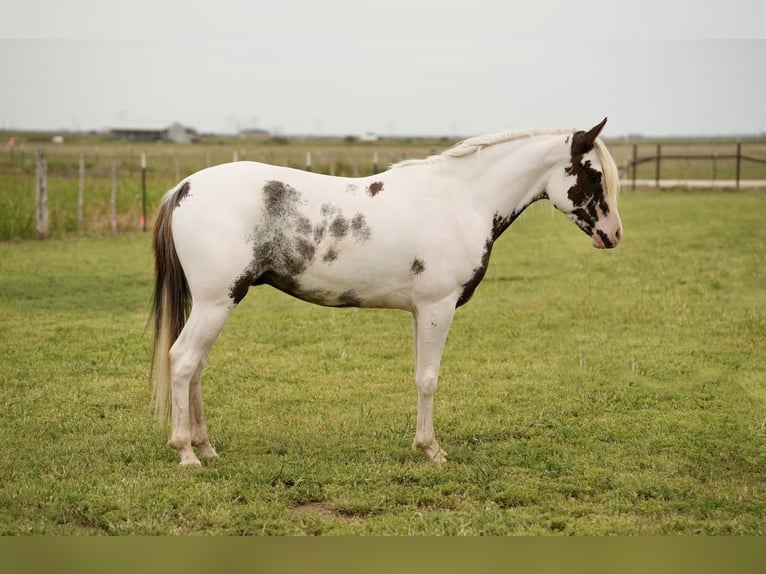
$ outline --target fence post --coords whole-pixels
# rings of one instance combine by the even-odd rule
[[[44,150],[38,149],[36,156],[36,231],[38,239],[45,239],[48,232],[48,212],[47,189],[47,164]]]
[[[736,163],[736,189],[739,190],[740,188],[741,160],[741,142],[737,142]]]
[[[146,232],[147,228],[147,208],[146,185],[146,154],[142,152],[141,155],[141,168],[142,190],[142,209],[141,222],[142,231]]]
[[[111,163],[111,186],[110,209],[110,227],[113,234],[117,234],[117,211],[116,207],[117,185],[117,162],[115,157],[113,157]]]
[[[377,150],[373,155],[373,174],[378,174],[378,170],[379,158]]]
[[[306,155],[306,171],[311,172],[312,170],[312,159],[311,152],[307,150]]]
[[[84,180],[85,174],[84,155],[82,152],[79,156],[78,183],[77,210],[77,230],[80,235],[83,233],[84,209]]]
[[[656,171],[655,176],[656,186],[658,190],[660,187],[660,173],[661,151],[661,144],[657,144],[656,151]]]
[[[637,161],[637,144],[633,144],[632,149],[632,182],[631,191],[635,191],[636,187],[636,183]]]

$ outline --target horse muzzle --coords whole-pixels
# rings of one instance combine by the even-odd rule
[[[609,230],[598,228],[594,229],[591,238],[591,244],[597,249],[610,249],[615,248],[622,238],[622,227],[618,225],[615,229]]]
[[[593,230],[592,237],[592,246],[599,249],[610,249],[616,247],[622,238],[623,234],[622,225],[619,216],[614,217],[609,217],[603,222],[599,221]]]

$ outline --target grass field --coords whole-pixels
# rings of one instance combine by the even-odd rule
[[[443,468],[410,451],[416,408],[409,317],[405,312],[323,308],[301,303],[268,288],[254,289],[230,320],[214,348],[203,385],[212,439],[222,458],[200,470],[182,469],[150,413],[147,377],[150,338],[145,326],[151,283],[150,239],[144,235],[0,244],[0,403],[2,407],[0,469],[0,534],[763,534],[766,529],[766,246],[766,195],[751,193],[624,193],[620,205],[627,236],[616,251],[600,252],[562,215],[536,204],[510,228],[496,246],[488,273],[470,304],[459,310],[448,341],[436,403],[435,433],[451,459]]]

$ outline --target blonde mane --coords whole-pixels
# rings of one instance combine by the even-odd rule
[[[498,144],[539,135],[558,135],[571,134],[577,130],[565,129],[534,129],[519,131],[506,131],[472,137],[464,140],[439,154],[430,156],[424,159],[408,159],[392,164],[389,169],[442,162],[450,158],[456,158],[465,157],[478,152],[483,148]],[[620,187],[618,171],[615,163],[610,153],[601,139],[595,138],[594,148],[603,171],[604,190],[608,200],[616,200]]]
[[[390,168],[395,168],[434,163],[445,160],[447,158],[455,158],[464,157],[473,154],[486,147],[519,139],[540,135],[544,135],[548,134],[555,135],[571,133],[572,130],[564,130],[532,129],[534,130],[512,131],[507,131],[471,137],[458,143],[439,154],[430,156],[424,159],[407,159],[391,165]]]
[[[620,189],[620,182],[618,169],[612,156],[603,142],[600,138],[596,138],[594,145],[594,149],[601,165],[603,177],[603,183],[602,183],[608,203],[616,202]]]

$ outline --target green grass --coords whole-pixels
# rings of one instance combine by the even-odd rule
[[[0,534],[764,534],[766,510],[766,234],[766,195],[739,193],[624,193],[620,204],[627,235],[618,250],[592,250],[588,239],[561,215],[544,205],[534,206],[508,230],[494,250],[490,270],[470,304],[458,311],[445,353],[436,405],[435,431],[450,460],[443,468],[410,451],[416,408],[409,315],[393,311],[327,309],[302,303],[267,288],[254,289],[230,320],[214,348],[203,384],[212,439],[222,458],[200,470],[181,469],[148,408],[149,335],[144,329],[151,284],[151,260],[147,235],[0,244],[0,404],[2,408],[0,470]]]

